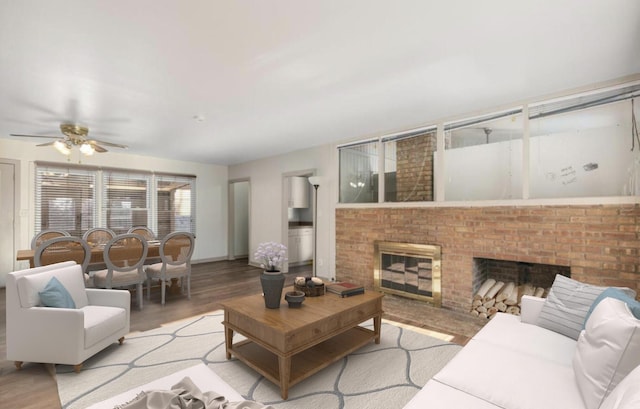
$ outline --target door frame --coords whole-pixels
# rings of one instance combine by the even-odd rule
[[[227,260],[235,260],[235,193],[233,187],[234,183],[239,183],[248,182],[248,206],[247,213],[248,233],[247,235],[249,242],[251,237],[251,182],[250,178],[241,178],[237,179],[228,180],[228,223],[227,246]],[[248,262],[250,261],[250,257],[248,257]],[[250,248],[250,242],[249,244],[249,250]]]
[[[12,225],[13,233],[13,241],[12,270],[15,271],[17,267],[16,266],[15,254],[17,253],[17,246],[21,238],[21,232],[19,226],[21,225],[20,210],[20,198],[21,188],[20,184],[21,180],[20,167],[20,161],[12,159],[4,158],[0,157],[0,163],[13,166],[13,214],[13,221]],[[4,280],[0,283],[0,287],[4,287]]]

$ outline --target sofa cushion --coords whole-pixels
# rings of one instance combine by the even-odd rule
[[[511,314],[497,313],[472,339],[479,340],[518,352],[554,362],[570,368],[575,351],[576,341],[557,333],[532,324],[521,323],[519,317]]]
[[[586,316],[584,325],[586,326],[586,323],[595,308],[603,299],[608,298],[613,298],[618,299],[626,303],[634,316],[640,320],[640,303],[632,297],[627,293],[618,288],[607,288],[598,296],[592,304]]]
[[[125,309],[116,307],[100,306],[89,305],[82,308],[84,315],[85,349],[89,348],[125,327],[127,322],[127,313]]]
[[[44,291],[39,292],[39,296],[42,304],[46,307],[63,308],[68,308],[75,309],[76,305],[68,291],[66,289],[54,275],[49,281],[43,290]]]
[[[559,333],[571,338],[577,340],[583,327],[584,322],[589,309],[595,300],[606,288],[583,283],[558,274],[555,278],[550,291],[539,315],[537,324],[542,327]],[[620,289],[634,297],[636,293],[629,289]]]
[[[597,409],[606,397],[628,373],[640,364],[640,321],[632,315],[627,305],[622,301],[612,298],[605,298],[595,308],[578,340],[573,362],[576,381],[586,407],[590,409]]]
[[[635,409],[640,408],[640,366],[638,366],[618,384],[612,392],[607,397],[602,404],[599,409]]]
[[[484,401],[490,402],[501,408],[536,409],[563,409],[584,407],[583,401],[577,386],[571,365],[564,365],[481,340],[472,339],[433,379],[453,388],[476,397]],[[519,331],[520,327],[512,327],[510,331]]]
[[[432,379],[411,399],[403,409],[422,409],[426,408],[433,409],[500,409],[500,407],[469,394]]]
[[[34,274],[25,275],[17,279],[16,284],[21,307],[26,308],[42,305],[40,299],[39,292],[43,290],[51,278],[55,276],[70,294],[77,308],[81,308],[89,304],[85,289],[83,273],[80,266],[75,264]]]

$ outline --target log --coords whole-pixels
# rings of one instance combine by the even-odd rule
[[[478,315],[479,317],[479,313],[478,311],[474,309],[475,310],[471,310],[471,314],[477,317]]]
[[[504,286],[504,282],[500,281],[498,281],[493,285],[483,298],[484,303],[485,302],[495,297],[499,290]]]
[[[483,306],[480,306],[475,309],[480,313],[485,313],[487,312],[487,308]]]
[[[497,294],[496,297],[496,301],[501,302],[505,300],[509,297],[516,287],[514,282],[507,282],[503,287]]]
[[[495,307],[501,312],[505,312],[507,308],[507,305],[503,302],[496,302]]]
[[[491,299],[483,303],[482,306],[489,308],[493,307],[496,301],[496,299],[494,298]]]
[[[510,306],[513,305],[517,305],[521,297],[519,295],[522,290],[522,286],[520,285],[521,286],[516,286],[508,297],[503,301],[506,305]]]
[[[542,297],[542,296],[544,293],[544,288],[540,287],[536,287],[538,288],[535,288],[533,296],[536,297]]]
[[[479,316],[480,318],[487,319],[488,317],[487,313],[486,312],[484,313],[480,313]]]
[[[494,279],[487,279],[480,287],[477,292],[474,296],[474,300],[478,299],[481,300],[485,297],[486,294],[496,282],[496,280]]]
[[[474,309],[482,305],[482,301],[479,299],[477,299],[472,302],[472,308]]]
[[[549,287],[550,288],[545,288],[545,290],[542,296],[543,298],[547,298],[548,295],[551,288]]]
[[[515,306],[511,306],[507,308],[506,313],[516,315],[520,315],[520,307]]]
[[[487,313],[489,317],[491,317],[495,315],[498,311],[496,307],[492,307],[488,309]]]
[[[518,301],[518,305],[521,305],[521,299],[523,295],[529,295],[529,296],[533,295],[534,291],[535,291],[534,287],[530,284],[524,284],[522,292],[522,294],[519,294]]]

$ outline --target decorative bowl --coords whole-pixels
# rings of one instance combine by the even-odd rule
[[[305,296],[304,292],[300,291],[292,291],[285,293],[285,299],[288,303],[290,308],[297,308],[301,307],[301,305],[305,298]]]

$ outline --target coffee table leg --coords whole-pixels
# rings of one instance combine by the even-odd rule
[[[374,317],[374,331],[376,336],[375,339],[375,344],[380,344],[381,324],[381,319],[382,317],[383,316],[379,315]]]
[[[288,389],[290,377],[291,365],[291,357],[286,357],[278,356],[279,364],[279,368],[280,382],[281,394],[282,398],[286,400],[288,397]]]
[[[225,339],[226,355],[226,359],[229,360],[231,359],[231,353],[233,338],[233,330],[228,327],[225,327]]]

